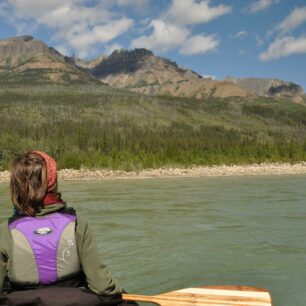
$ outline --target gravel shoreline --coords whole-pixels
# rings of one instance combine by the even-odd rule
[[[78,180],[82,180],[89,181],[93,180],[132,179],[166,178],[181,177],[194,177],[239,176],[270,175],[283,175],[306,174],[306,162],[302,162],[297,164],[281,163],[264,163],[260,164],[238,165],[226,166],[228,165],[214,166],[200,166],[189,168],[167,168],[151,169],[127,172],[120,170],[108,170],[104,169],[96,170],[82,169],[78,170],[68,169],[63,169],[58,172],[59,181]],[[2,171],[0,174],[0,183],[9,182],[10,171]]]

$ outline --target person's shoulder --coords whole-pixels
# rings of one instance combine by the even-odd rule
[[[10,238],[11,236],[9,232],[8,221],[7,221],[0,223],[0,251],[1,253],[3,248],[5,249],[9,243],[10,242]]]
[[[86,229],[88,226],[88,222],[86,218],[81,215],[77,214],[77,225],[79,228]]]
[[[87,220],[82,214],[75,210],[76,220],[76,227],[77,231],[82,232],[83,232],[87,229],[88,225],[88,221]]]
[[[65,206],[59,210],[59,212],[67,214],[74,215],[76,216],[77,214],[76,209],[74,207],[70,206]]]
[[[8,224],[8,220],[5,221],[1,223],[0,224],[0,233],[2,234],[4,232],[8,232],[9,230]]]
[[[85,223],[86,221],[86,220],[82,215],[79,210],[78,210],[72,206],[66,206],[62,211],[63,213],[72,214],[70,215],[75,215],[77,220],[77,223]]]
[[[76,216],[76,232],[82,235],[83,235],[86,230],[87,230],[88,226],[88,222],[86,218],[84,217],[83,217],[82,213],[78,212],[74,207],[68,206],[63,210],[64,213],[68,213]]]

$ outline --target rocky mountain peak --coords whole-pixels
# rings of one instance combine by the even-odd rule
[[[26,83],[69,83],[76,82],[93,83],[97,84],[99,82],[96,79],[86,72],[82,71],[72,63],[66,60],[65,57],[53,48],[48,46],[43,42],[34,38],[29,35],[16,37],[0,40],[0,82],[9,83],[17,82],[21,84]]]
[[[132,73],[138,70],[146,59],[151,56],[154,56],[153,52],[144,48],[139,48],[141,49],[127,50],[122,49],[113,51],[113,53],[101,62],[94,68],[92,72],[94,76],[102,77],[110,74],[127,73]]]
[[[286,95],[284,96],[291,96],[300,95],[304,93],[303,88],[299,85],[292,82],[270,78],[244,78],[226,77],[225,80],[230,81],[251,92],[260,96],[264,96],[269,97]]]
[[[42,41],[34,39],[32,36],[28,35],[26,36],[15,37],[4,39],[5,40],[0,40],[0,59],[6,58],[10,58],[20,56],[27,57],[32,56],[37,53],[45,51],[49,49],[49,47],[42,42]]]
[[[25,36],[10,37],[0,41],[6,43],[19,42],[24,42],[32,40],[34,40],[34,37],[30,35],[23,35]]]
[[[133,50],[120,49],[116,50],[114,50],[110,56],[111,57],[116,57],[118,56],[122,58],[138,58],[138,59],[149,56],[154,56],[154,53],[151,51],[145,48],[137,48]]]
[[[248,96],[247,92],[231,82],[221,82],[210,80],[204,80],[201,75],[191,70],[180,66],[175,62],[168,59],[157,56],[151,51],[143,48],[131,50],[116,50],[108,57],[101,62],[95,67],[91,71],[93,75],[103,82],[108,84],[113,87],[120,88],[124,88],[138,93],[154,95],[155,94],[179,96],[193,96],[199,98],[211,96],[225,97],[230,96]]]

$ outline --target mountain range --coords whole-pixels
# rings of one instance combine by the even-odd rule
[[[76,66],[75,64],[69,61],[61,54],[53,48],[49,47],[41,41],[35,39],[31,36],[23,36],[21,37],[15,37],[3,40],[0,40],[0,84],[14,84],[18,83],[22,84],[53,83],[71,83],[78,82],[87,84],[90,83],[99,83],[92,75]]]
[[[203,77],[196,72],[180,66],[176,63],[168,59],[156,56],[152,51],[145,49],[123,50],[116,50],[108,56],[102,55],[93,60],[84,60],[73,57],[64,56],[52,47],[48,47],[45,43],[30,36],[23,36],[0,40],[0,86],[18,84],[91,84],[103,86],[108,85],[115,88],[123,89],[143,94],[156,95],[182,96],[199,98],[216,97],[224,98],[233,96],[242,97],[262,96],[267,97],[284,97],[296,102],[305,102],[304,90],[300,85],[282,80],[257,78],[242,78],[228,77],[223,80],[215,80]]]

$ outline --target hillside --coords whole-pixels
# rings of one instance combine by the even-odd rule
[[[228,77],[224,79],[236,84],[248,91],[260,96],[267,97],[287,97],[291,98],[295,102],[304,102],[303,99],[304,90],[300,85],[290,82],[276,79],[262,78],[240,78]]]
[[[80,67],[85,68],[97,78],[115,88],[127,89],[134,92],[152,95],[168,95],[172,96],[204,98],[213,97],[221,97],[221,98],[238,96],[243,97],[253,96],[255,95],[265,97],[282,97],[298,103],[304,103],[303,95],[304,91],[300,85],[294,83],[276,79],[256,78],[243,78],[227,77],[223,81],[204,78],[192,70],[181,67],[174,62],[154,55],[152,51],[145,49],[125,50],[116,50],[109,56],[102,56],[94,60],[87,62],[76,62]]]
[[[93,86],[80,86],[32,87],[27,86],[13,89],[0,88],[0,120],[1,124],[0,147],[0,169],[6,169],[15,155],[34,148],[45,151],[56,157],[61,168],[102,168],[130,170],[168,166],[188,167],[194,165],[235,164],[261,162],[294,162],[306,160],[306,107],[274,98],[212,98],[198,100],[194,98],[156,97],[117,91],[107,87]]]
[[[97,80],[87,73],[68,61],[58,52],[54,49],[47,46],[41,41],[35,39],[31,36],[24,36],[20,37],[16,37],[0,40],[0,84],[53,84],[66,84],[75,83],[90,84],[97,83]]]
[[[152,51],[145,49],[136,49],[131,51],[125,50],[116,50],[110,56],[105,58],[91,69],[92,74],[101,81],[108,84],[113,87],[124,89],[139,93],[153,95],[160,95],[183,96],[201,98],[213,97],[248,96],[248,92],[232,82],[224,81],[217,81],[203,78],[194,71],[180,67],[176,63],[164,58],[155,56]]]

